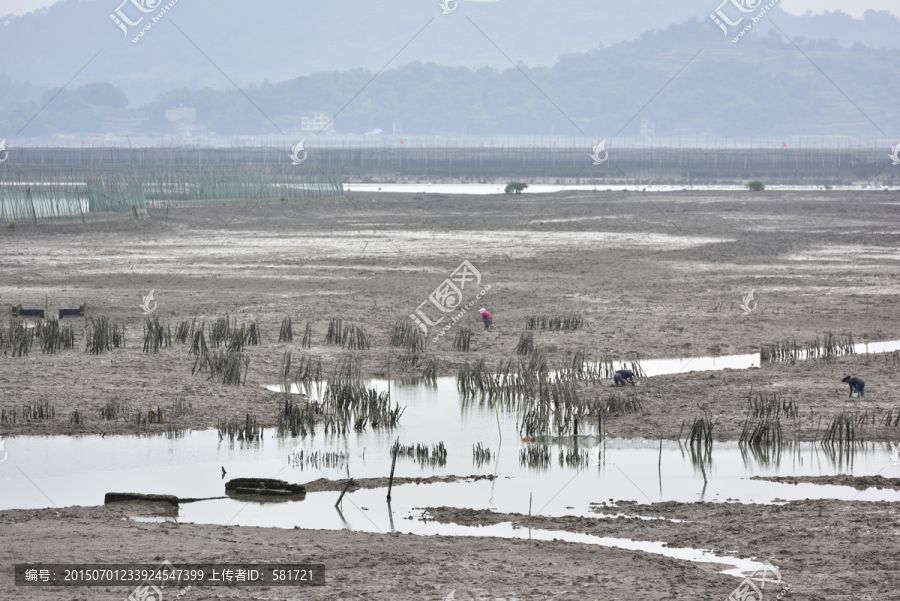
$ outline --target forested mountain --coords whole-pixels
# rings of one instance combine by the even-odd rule
[[[553,4],[524,0],[514,7],[508,2],[460,2],[458,10],[446,17],[428,3],[389,0],[376,5],[301,2],[289,8],[262,1],[257,11],[205,13],[200,4],[178,3],[137,44],[122,39],[122,32],[110,21],[106,2],[67,0],[41,12],[7,20],[0,43],[7,75],[0,75],[0,137],[11,137],[59,88],[33,82],[66,82],[102,47],[101,53],[19,136],[117,131],[172,132],[164,111],[177,107],[197,108],[197,121],[218,135],[291,133],[299,130],[301,116],[317,111],[334,114],[365,87],[336,119],[337,132],[360,133],[400,122],[407,135],[461,134],[476,135],[515,134],[616,135],[654,95],[659,94],[640,115],[653,121],[657,135],[692,133],[723,135],[881,135],[896,124],[900,49],[844,44],[857,35],[877,44],[881,35],[900,39],[900,21],[887,13],[868,13],[862,22],[841,14],[795,17],[774,10],[737,44],[728,41],[706,15],[638,34],[636,30],[695,13],[702,4],[647,1],[649,17],[637,23],[634,10],[566,1]],[[836,40],[811,42],[795,34],[804,27],[825,36],[849,20],[854,24]],[[366,85],[375,73],[420,30],[391,66]],[[802,52],[772,28],[772,22],[794,38]],[[636,135],[640,120],[633,120],[620,135]],[[229,83],[226,75],[241,87],[252,103]],[[521,73],[502,55],[517,60]]]

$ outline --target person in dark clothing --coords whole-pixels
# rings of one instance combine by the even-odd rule
[[[633,386],[635,385],[633,372],[625,369],[615,371],[614,378],[614,386],[624,386],[629,383]]]
[[[848,384],[850,388],[850,397],[852,398],[854,392],[858,393],[859,397],[865,397],[865,382],[861,378],[853,376],[845,376],[841,381]]]

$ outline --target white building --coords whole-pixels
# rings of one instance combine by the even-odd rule
[[[303,115],[301,119],[301,131],[319,131],[324,129],[326,131],[335,131],[333,115],[320,112],[316,112],[311,115]]]
[[[167,121],[174,123],[183,119],[195,123],[196,121],[196,108],[181,108],[170,109],[165,112]]]

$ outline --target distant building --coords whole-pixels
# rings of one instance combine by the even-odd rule
[[[172,128],[178,131],[189,135],[191,131],[196,131],[205,129],[205,125],[201,125],[196,122],[196,109],[181,107],[167,110],[165,114],[167,121],[171,123]]]
[[[402,129],[401,122],[399,121],[393,121],[392,126],[392,135],[396,137],[399,137],[402,133]]]
[[[316,112],[309,115],[303,115],[301,119],[301,131],[317,131],[324,130],[333,132],[335,128],[333,116],[329,114],[320,112]]]
[[[187,120],[193,123],[196,122],[196,109],[192,108],[183,108],[170,109],[166,111],[166,119],[170,122],[175,122],[183,120]]]
[[[640,137],[655,137],[655,123],[646,117],[642,117],[640,124]]]
[[[104,126],[106,131],[110,132],[128,130],[140,126],[140,124],[150,119],[152,115],[145,113],[139,113],[137,112],[129,115],[107,114],[104,118]]]

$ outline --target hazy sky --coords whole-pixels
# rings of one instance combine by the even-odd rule
[[[896,0],[782,0],[781,5],[786,11],[796,14],[801,14],[809,10],[820,13],[826,10],[832,11],[839,9],[858,18],[868,9],[887,10],[900,17],[900,6]],[[54,4],[60,0],[0,0],[0,15],[17,14],[24,14],[31,11]],[[112,10],[118,3],[113,0],[92,0],[96,1],[108,1]],[[713,9],[719,3],[711,0],[710,3]]]

